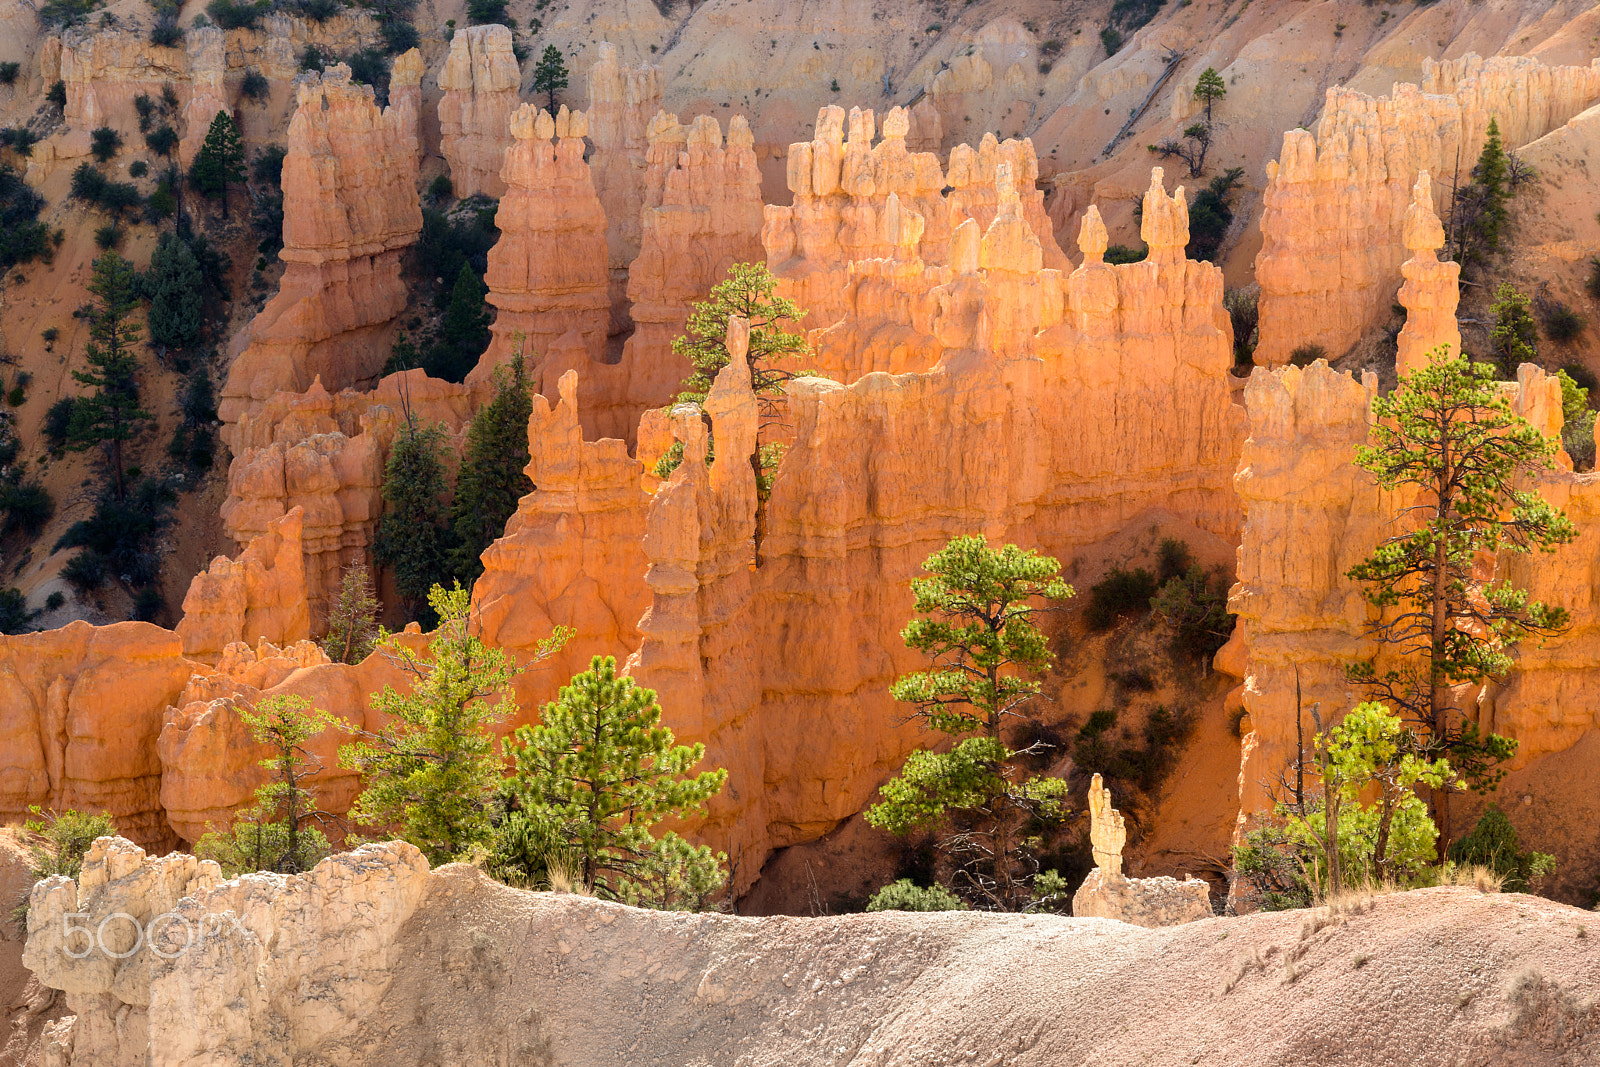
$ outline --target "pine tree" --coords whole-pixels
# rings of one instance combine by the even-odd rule
[[[490,835],[490,807],[501,781],[502,762],[489,731],[515,709],[509,693],[515,668],[507,650],[488,646],[470,630],[469,593],[458,585],[448,591],[436,585],[429,593],[429,603],[439,619],[425,656],[390,637],[380,647],[393,663],[414,679],[406,694],[387,686],[372,698],[372,707],[390,724],[341,750],[341,763],[362,773],[366,784],[350,814],[360,824],[395,832],[420,849],[434,866],[461,858]],[[559,628],[535,650],[534,662],[553,656],[571,635],[569,630]]]
[[[383,488],[385,506],[373,548],[374,559],[391,569],[407,614],[424,622],[425,629],[430,625],[429,590],[446,576],[449,536],[444,500],[448,486],[444,463],[444,430],[438,425],[422,426],[410,414],[399,429],[386,464]]]
[[[425,367],[428,374],[451,382],[461,382],[474,367],[489,345],[491,316],[486,301],[487,287],[469,265],[464,263],[459,270],[440,324],[439,338],[431,348]]]
[[[324,768],[321,758],[307,748],[308,743],[329,729],[345,730],[346,725],[328,712],[313,707],[310,701],[298,695],[279,695],[263,699],[252,708],[238,707],[236,713],[257,743],[271,748],[271,754],[260,762],[272,778],[256,790],[257,805],[241,813],[229,833],[208,833],[198,844],[196,855],[217,860],[229,876],[252,871],[270,871],[293,874],[308,870],[329,853],[329,843],[321,830],[301,826],[309,819],[329,818],[315,808],[315,793],[305,782]]]
[[[1199,75],[1192,97],[1203,102],[1206,123],[1209,127],[1213,120],[1213,105],[1227,94],[1226,85],[1218,72],[1213,67],[1208,67]]]
[[[780,418],[778,400],[795,371],[780,364],[796,358],[807,350],[804,336],[785,327],[805,314],[793,301],[774,295],[777,282],[764,263],[741,263],[730,266],[727,279],[713,287],[706,301],[693,303],[685,334],[673,341],[672,350],[690,361],[696,369],[684,382],[678,403],[703,403],[718,372],[729,363],[726,335],[730,315],[742,316],[749,324],[747,356],[752,385],[761,409],[761,431],[765,431]],[[758,564],[765,533],[766,502],[770,494],[771,470],[779,461],[776,446],[759,443],[748,459],[755,473],[758,488],[754,544]],[[664,477],[681,459],[681,449],[656,471]]]
[[[1490,251],[1498,251],[1503,227],[1510,216],[1506,204],[1510,197],[1509,180],[1509,165],[1495,118],[1491,118],[1487,130],[1485,144],[1471,175],[1480,192],[1481,206],[1477,213],[1474,228],[1482,247]]]
[[[1499,371],[1509,378],[1514,378],[1520,364],[1535,362],[1537,355],[1538,329],[1532,313],[1530,299],[1508,283],[1502,283],[1498,288],[1490,310],[1495,320],[1490,332],[1492,346],[1499,363]]]
[[[227,111],[218,111],[212,121],[204,141],[191,166],[190,179],[197,190],[208,199],[221,199],[223,217],[228,216],[227,186],[242,183],[246,180],[245,152],[237,127]]]
[[[380,632],[377,620],[379,605],[368,570],[362,563],[355,563],[343,572],[338,600],[330,610],[328,631],[321,644],[323,649],[333,662],[356,664],[365,659],[374,649]]]
[[[131,262],[111,250],[95,260],[89,290],[98,299],[90,319],[90,337],[86,347],[87,370],[73,372],[74,381],[96,390],[75,403],[68,432],[68,448],[78,452],[97,445],[104,449],[116,499],[121,501],[126,493],[124,444],[134,438],[153,415],[140,407],[136,377],[138,362],[133,350],[142,333],[137,325],[129,320],[138,307],[137,275]]]
[[[529,461],[527,425],[533,407],[520,346],[509,363],[496,369],[494,397],[470,423],[465,455],[459,473],[452,510],[453,539],[452,572],[459,581],[470,586],[483,571],[480,555],[504,531],[507,520],[515,513],[520,499],[535,488],[524,470]]]
[[[159,239],[148,269],[141,278],[142,289],[151,302],[148,317],[151,341],[157,344],[179,349],[187,348],[199,341],[203,316],[204,279],[197,260],[186,242],[176,232],[165,232]]]
[[[534,70],[531,88],[534,94],[545,93],[548,97],[548,111],[554,117],[557,112],[556,94],[568,87],[569,75],[560,49],[552,44],[547,46]]]
[[[588,892],[606,898],[659,907],[700,906],[723,885],[725,857],[704,846],[694,848],[670,831],[657,839],[650,828],[661,821],[702,813],[704,803],[723,788],[728,773],[721,769],[688,774],[704,758],[704,745],[677,745],[672,731],[660,725],[661,712],[654,693],[617,674],[614,658],[595,656],[588,671],[574,676],[556,701],[545,706],[539,726],[521,726],[507,746],[516,766],[513,788],[525,817],[546,830],[570,856],[576,876]]]
[[[1384,694],[1384,702],[1426,735],[1426,753],[1431,757],[1447,755],[1468,782],[1483,789],[1499,779],[1496,766],[1515,751],[1515,742],[1495,735],[1481,736],[1475,724],[1452,714],[1448,697],[1451,684],[1504,678],[1514,666],[1512,648],[1521,638],[1557,635],[1568,626],[1567,611],[1531,600],[1506,579],[1480,578],[1481,560],[1505,553],[1549,552],[1577,537],[1572,521],[1533,492],[1519,487],[1539,471],[1550,468],[1556,445],[1511,409],[1489,363],[1475,363],[1442,347],[1431,354],[1429,364],[1402,379],[1393,393],[1374,399],[1371,444],[1359,447],[1355,464],[1373,475],[1378,486],[1418,500],[1404,515],[1404,529],[1385,538],[1347,577],[1367,585],[1363,596],[1383,613],[1370,634],[1405,659],[1407,665],[1380,676],[1371,664],[1355,665],[1352,677]],[[1442,811],[1447,793],[1435,791],[1436,806]]]
[[[1023,675],[1041,672],[1055,659],[1033,619],[1044,608],[1029,601],[1066,599],[1074,591],[1060,579],[1058,561],[1011,545],[992,550],[981,536],[955,538],[922,564],[930,576],[911,583],[919,618],[912,619],[903,634],[907,646],[930,657],[930,668],[902,676],[890,689],[896,700],[916,705],[918,717],[935,730],[951,735],[952,747],[944,751],[925,749],[910,754],[900,776],[881,788],[882,801],[864,813],[868,823],[901,835],[921,830],[940,831],[939,847],[954,861],[954,891],[980,909],[1014,910],[1034,904],[1039,861],[1020,829],[1029,818],[1055,819],[1064,813],[1065,780],[1024,774],[1002,737],[1002,725],[1038,693],[1039,683]],[[953,828],[952,813],[960,813],[961,829]]]

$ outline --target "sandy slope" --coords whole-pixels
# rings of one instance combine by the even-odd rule
[[[402,933],[406,961],[363,1034],[325,1056],[328,1063],[661,1064],[998,1065],[1067,1064],[1498,1065],[1595,1063],[1600,1052],[1592,995],[1600,985],[1600,917],[1532,897],[1446,888],[1391,896],[1315,930],[1303,911],[1212,920],[1154,932],[1103,920],[961,914],[749,919],[645,912],[574,897],[524,893],[488,883],[469,867],[435,871],[428,897]]]

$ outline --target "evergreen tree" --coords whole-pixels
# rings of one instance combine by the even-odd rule
[[[556,701],[545,706],[539,726],[521,726],[507,746],[517,767],[512,787],[524,816],[549,834],[566,851],[585,890],[600,897],[657,907],[699,907],[723,885],[725,857],[706,846],[692,847],[671,831],[657,838],[650,829],[659,822],[702,813],[704,803],[723,788],[728,772],[720,769],[688,774],[704,757],[704,745],[677,745],[672,731],[659,724],[661,712],[653,691],[638,687],[631,678],[617,676],[614,658],[595,656],[588,671],[574,676]]]
[[[1509,215],[1507,204],[1513,192],[1512,161],[1504,149],[1497,123],[1492,117],[1487,128],[1485,144],[1471,172],[1471,181],[1456,191],[1451,208],[1446,248],[1453,248],[1453,258],[1464,264],[1481,262],[1498,249]]]
[[[254,871],[297,873],[308,870],[331,852],[327,838],[320,829],[301,825],[308,820],[331,817],[315,808],[315,793],[307,784],[307,779],[323,770],[322,760],[306,746],[328,729],[346,730],[345,723],[298,695],[280,695],[263,699],[253,707],[236,707],[236,713],[257,743],[268,747],[272,753],[259,763],[270,773],[270,780],[256,790],[256,806],[241,813],[228,833],[210,832],[197,844],[196,855],[217,860],[229,877]]]
[[[744,318],[749,326],[746,357],[761,413],[762,432],[780,419],[778,400],[795,371],[781,364],[806,352],[805,338],[784,324],[798,321],[805,314],[794,302],[774,295],[777,282],[764,263],[738,264],[729,267],[728,278],[713,288],[706,301],[693,303],[684,335],[673,341],[673,352],[688,359],[696,369],[684,382],[678,403],[703,403],[717,374],[731,359],[725,341],[730,315]],[[748,459],[755,473],[758,489],[754,544],[758,564],[765,533],[766,502],[770,494],[771,471],[780,459],[775,446],[761,444],[759,434],[757,446]],[[656,471],[665,477],[682,458],[680,447]]]
[[[1207,67],[1199,76],[1193,92],[1194,99],[1201,101],[1205,109],[1205,119],[1207,126],[1213,122],[1213,108],[1215,103],[1226,95],[1226,85],[1218,72],[1213,67]]]
[[[156,344],[179,349],[190,347],[199,341],[203,317],[205,283],[197,260],[186,242],[176,232],[164,232],[159,239],[148,269],[141,278],[141,287],[151,303],[148,318],[151,340]]]
[[[87,370],[73,372],[74,381],[95,391],[75,402],[68,432],[68,447],[75,452],[99,445],[104,451],[117,501],[126,495],[124,444],[134,438],[153,415],[140,407],[136,377],[138,362],[133,350],[142,333],[136,323],[129,321],[138,307],[137,276],[132,263],[112,250],[95,259],[89,290],[97,299],[90,320],[90,337],[86,347]]]
[[[1533,492],[1519,487],[1539,471],[1550,468],[1556,445],[1511,410],[1489,364],[1475,363],[1442,347],[1431,354],[1429,364],[1404,377],[1393,393],[1375,399],[1371,444],[1358,448],[1355,464],[1373,475],[1378,487],[1418,500],[1402,517],[1403,529],[1385,538],[1347,576],[1368,586],[1363,595],[1382,614],[1370,634],[1405,659],[1405,666],[1380,676],[1370,663],[1352,667],[1353,678],[1384,693],[1385,703],[1426,734],[1424,753],[1429,759],[1446,755],[1469,783],[1484,789],[1503,775],[1494,768],[1515,751],[1515,742],[1492,734],[1482,737],[1475,724],[1451,713],[1449,686],[1507,676],[1514,664],[1512,648],[1519,639],[1560,634],[1567,626],[1567,611],[1532,600],[1507,579],[1481,578],[1481,560],[1507,553],[1547,552],[1576,538],[1573,522]],[[1442,815],[1447,792],[1435,790],[1435,802]]]
[[[509,364],[496,369],[494,397],[470,423],[465,454],[459,473],[452,510],[453,545],[452,572],[459,581],[469,586],[483,571],[480,554],[503,533],[508,519],[516,510],[520,499],[535,488],[524,470],[529,461],[526,426],[533,407],[520,346]]]
[[[553,44],[547,46],[534,70],[531,88],[534,94],[545,93],[548,97],[548,111],[554,117],[557,112],[556,94],[568,87],[569,77],[561,50]]]
[[[1022,829],[1027,820],[1060,818],[1067,782],[1044,776],[1027,776],[1001,737],[1002,725],[1036,695],[1040,683],[1022,675],[1039,673],[1055,659],[1033,617],[1046,608],[1029,603],[1038,599],[1062,600],[1074,593],[1059,577],[1058,561],[1009,545],[992,550],[981,536],[955,538],[922,564],[930,576],[912,582],[917,617],[903,633],[907,646],[930,657],[930,668],[905,675],[890,687],[894,699],[917,706],[916,716],[933,729],[951,736],[948,751],[918,750],[909,756],[900,776],[881,788],[882,801],[864,813],[868,823],[901,835],[929,829],[940,832],[939,848],[951,858],[955,893],[979,908],[1014,911],[1034,904],[1043,873]]]
[[[407,614],[424,622],[425,629],[431,625],[430,591],[446,574],[449,533],[443,501],[448,487],[444,463],[444,432],[440,426],[421,426],[409,412],[395,439],[385,469],[383,492],[385,503],[374,546],[374,559],[391,568]]]
[[[1531,300],[1508,283],[1502,283],[1498,288],[1490,310],[1495,319],[1490,334],[1494,353],[1499,363],[1498,370],[1509,378],[1514,378],[1519,365],[1536,361],[1538,330],[1531,309]]]
[[[323,649],[333,662],[352,664],[360,663],[373,651],[380,633],[377,618],[379,605],[368,570],[363,564],[355,563],[343,572],[339,596],[330,611],[328,632],[321,643]]]
[[[515,710],[509,692],[515,668],[507,650],[488,646],[470,630],[468,592],[458,585],[449,591],[435,585],[428,599],[439,620],[425,656],[390,636],[380,646],[393,663],[415,679],[405,694],[387,686],[371,703],[390,725],[341,750],[341,763],[362,773],[366,786],[351,810],[351,817],[360,824],[395,832],[420,849],[434,866],[461,858],[490,835],[490,807],[501,781],[502,763],[489,731]],[[560,627],[534,653],[536,663],[553,656],[571,634]]]
[[[465,262],[458,272],[440,324],[439,336],[429,352],[425,367],[428,374],[451,382],[461,382],[475,366],[489,345],[491,316],[486,302],[487,289],[480,276]]]
[[[244,148],[236,125],[227,111],[218,111],[212,121],[204,141],[191,166],[190,179],[197,191],[207,198],[221,200],[223,217],[228,216],[227,185],[243,183],[247,176]]]

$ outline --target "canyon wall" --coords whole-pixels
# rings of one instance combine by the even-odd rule
[[[500,199],[508,189],[500,168],[511,141],[510,118],[519,105],[520,72],[512,47],[512,33],[502,25],[482,25],[459,28],[451,39],[449,54],[439,73],[437,82],[442,94],[438,106],[440,150],[448,166],[454,195],[463,198],[479,194]]]
[[[1331,359],[1343,355],[1365,332],[1387,321],[1406,257],[1405,218],[1419,170],[1434,175],[1435,210],[1446,214],[1450,188],[1468,183],[1491,118],[1497,122],[1506,148],[1515,149],[1562,125],[1600,97],[1600,60],[1587,67],[1551,67],[1527,57],[1482,59],[1471,54],[1454,61],[1424,60],[1423,88],[1398,83],[1390,96],[1376,99],[1350,89],[1329,88],[1316,135],[1300,128],[1285,132],[1279,159],[1268,164],[1261,223],[1263,243],[1255,262],[1255,280],[1260,283],[1260,340],[1253,357],[1260,366],[1281,366],[1301,344],[1320,344]]]
[[[388,355],[384,328],[406,305],[408,292],[400,276],[400,252],[416,241],[422,225],[417,193],[416,117],[402,102],[379,112],[370,87],[351,84],[349,68],[339,63],[320,76],[308,74],[298,87],[298,107],[290,124],[283,174],[284,212],[282,260],[287,264],[278,292],[229,346],[234,355],[219,403],[224,439],[237,455],[235,426],[244,414],[281,390],[304,391],[318,378],[334,390],[375,378]]]
[[[622,332],[626,325],[625,298],[630,277],[629,266],[640,254],[642,235],[641,213],[659,203],[661,188],[646,180],[646,170],[653,124],[661,108],[664,81],[660,68],[647,64],[631,70],[621,66],[615,46],[604,40],[596,45],[597,57],[587,72],[587,113],[593,153],[590,162],[594,185],[609,224],[607,232],[608,266],[612,276],[613,334]]]

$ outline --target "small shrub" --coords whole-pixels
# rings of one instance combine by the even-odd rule
[[[1112,629],[1122,617],[1149,611],[1151,599],[1157,592],[1159,587],[1156,577],[1143,567],[1130,570],[1115,568],[1099,582],[1090,587],[1088,602],[1085,609],[1085,622],[1092,631],[1101,632]]]
[[[65,603],[65,597],[63,593],[58,590],[50,593],[45,602],[45,611],[54,611],[60,609]]]
[[[16,82],[20,69],[20,63],[15,61],[0,62],[0,85],[11,85]]]
[[[246,73],[241,85],[241,92],[243,96],[253,102],[260,102],[268,98],[270,94],[270,82],[255,68],[250,68]]]
[[[429,200],[436,203],[450,199],[453,194],[453,183],[448,175],[440,174],[431,181],[427,190],[427,195]]]
[[[1323,345],[1316,343],[1305,343],[1294,348],[1290,355],[1290,364],[1297,367],[1306,367],[1320,359],[1325,361],[1328,357],[1327,349]]]
[[[41,337],[47,344],[51,344],[59,338],[59,329],[53,326],[41,331]]]
[[[338,15],[341,9],[338,0],[303,0],[299,5],[299,12],[306,20],[319,24]]]
[[[307,46],[302,56],[300,66],[302,71],[317,72],[324,72],[326,65],[326,59],[321,51],[315,44]]]
[[[63,80],[57,80],[50,87],[45,96],[46,101],[60,108],[64,108],[66,101],[66,95],[65,84]]]
[[[1593,257],[1590,262],[1589,271],[1585,285],[1586,292],[1592,298],[1600,301],[1600,257]]]
[[[1556,302],[1543,311],[1543,331],[1546,338],[1559,344],[1571,344],[1583,331],[1587,325],[1585,317],[1563,303]]]
[[[968,910],[967,904],[954,894],[939,886],[925,887],[917,885],[908,879],[901,879],[883,887],[873,894],[865,907],[868,912],[888,911],[925,912]]]
[[[1104,255],[1104,262],[1113,265],[1120,265],[1144,261],[1148,254],[1148,248],[1135,249],[1125,245],[1114,244],[1108,246]]]
[[[30,158],[34,147],[40,139],[32,130],[25,126],[18,126],[0,130],[0,147],[10,147],[20,156],[24,158]]]
[[[106,577],[106,560],[96,552],[82,552],[67,561],[59,574],[81,593],[97,590],[103,585]]]
[[[384,42],[385,51],[391,55],[397,55],[420,45],[420,35],[413,24],[402,19],[392,18],[384,20],[381,24],[380,29]]]
[[[164,124],[145,136],[145,142],[148,149],[159,156],[170,158],[179,143],[179,138],[175,130],[170,125]]]
[[[504,24],[507,17],[506,5],[505,0],[468,0],[466,9],[469,23],[476,25],[495,24]]]
[[[149,40],[152,45],[163,47],[176,47],[182,42],[184,31],[179,23],[175,13],[165,12],[157,16],[149,35]]]
[[[837,93],[841,91],[837,78],[831,80],[830,89],[832,92]]]
[[[1113,27],[1107,26],[1101,30],[1100,39],[1108,57],[1113,56],[1119,51],[1123,43],[1123,35]]]
[[[117,223],[107,223],[97,228],[94,236],[96,244],[101,250],[112,250],[120,247],[125,234],[122,228]]]
[[[136,178],[144,178],[148,173],[148,163],[143,160],[137,160],[130,164],[129,169],[130,176]]]
[[[164,602],[159,590],[153,587],[147,587],[139,590],[135,597],[133,616],[135,621],[151,622],[157,619],[164,607]]]
[[[5,533],[20,531],[30,536],[36,536],[54,514],[55,504],[47,489],[35,479],[5,486],[0,492],[0,502],[6,513],[4,528]]]
[[[1555,868],[1555,860],[1550,854],[1521,851],[1518,833],[1498,805],[1490,804],[1468,835],[1452,843],[1448,851],[1450,860],[1462,866],[1481,866],[1489,869],[1502,878],[1504,890],[1510,892],[1536,892],[1541,883]]]
[[[281,186],[283,164],[287,153],[284,145],[270,144],[263,147],[252,160],[251,169],[253,179],[259,184]]]
[[[1166,581],[1151,602],[1154,609],[1174,626],[1173,651],[1176,656],[1206,664],[1227,641],[1232,632],[1237,617],[1227,612],[1227,582],[1220,570],[1206,571],[1198,564],[1191,564],[1182,575]]]
[[[270,0],[254,0],[254,2],[239,2],[239,0],[210,0],[205,9],[209,16],[222,30],[256,29],[262,16],[271,12],[273,6]]]
[[[76,397],[64,396],[55,401],[47,411],[42,426],[42,431],[51,446],[52,450],[58,450],[65,445],[77,402]]]
[[[26,392],[24,386],[19,383],[6,393],[6,402],[12,407],[20,407],[26,402]]]

